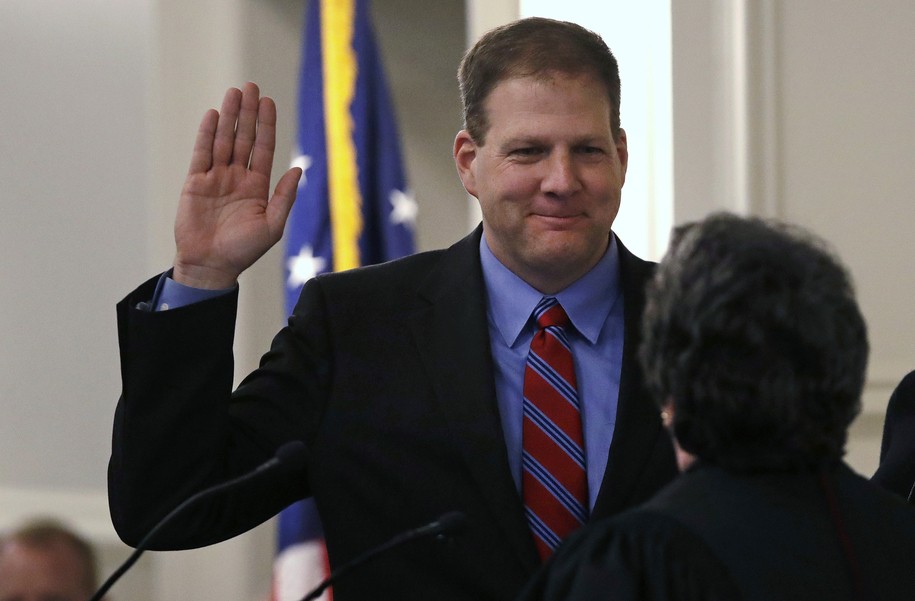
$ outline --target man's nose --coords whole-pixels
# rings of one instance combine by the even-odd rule
[[[567,196],[581,189],[582,185],[577,167],[574,160],[574,156],[569,151],[553,151],[544,165],[546,170],[542,182],[542,191],[559,196]]]

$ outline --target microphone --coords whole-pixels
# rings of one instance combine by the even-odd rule
[[[275,471],[293,471],[303,468],[306,462],[306,452],[304,444],[299,441],[290,441],[281,446],[272,458],[258,466],[253,470],[235,478],[205,489],[193,495],[181,503],[157,523],[144,537],[138,544],[133,552],[128,558],[102,585],[88,601],[100,601],[105,594],[135,563],[165,525],[188,508],[202,500],[241,486],[268,472]]]
[[[409,541],[427,537],[436,537],[440,539],[444,539],[452,535],[462,532],[466,525],[467,520],[464,512],[452,511],[444,514],[434,521],[419,527],[400,533],[381,545],[373,548],[336,569],[314,589],[300,601],[312,601],[320,596],[324,591],[341,577],[355,568],[391,549]]]

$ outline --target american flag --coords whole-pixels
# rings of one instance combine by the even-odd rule
[[[315,275],[389,260],[415,252],[414,229],[417,207],[405,179],[395,118],[371,24],[369,0],[310,0],[307,8],[298,99],[297,149],[292,164],[303,168],[296,201],[286,228],[286,310],[291,313],[304,283]],[[307,499],[288,508],[279,515],[278,552],[274,568],[273,601],[298,601],[329,573],[322,531],[314,503]],[[327,591],[321,601],[332,599]]]

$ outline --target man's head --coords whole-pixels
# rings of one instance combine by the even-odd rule
[[[599,35],[573,23],[537,17],[515,21],[485,33],[465,55],[459,68],[458,77],[464,116],[464,127],[478,144],[484,145],[489,123],[485,102],[496,86],[508,79],[531,77],[536,79],[549,78],[558,73],[569,75],[589,75],[599,82],[611,107],[610,124],[614,138],[618,139],[620,132],[620,83],[617,60]]]
[[[868,351],[865,323],[857,305],[848,273],[820,240],[797,228],[756,219],[719,214],[675,230],[670,248],[649,288],[640,355],[650,390],[672,415],[673,434],[685,452],[735,471],[810,467],[838,460],[844,452],[848,426],[859,411]]]
[[[97,589],[95,556],[91,548],[83,539],[64,527],[52,521],[39,521],[28,525],[0,539],[0,601],[84,601]]]
[[[619,209],[628,158],[626,134],[619,127],[619,83],[615,61],[599,37],[576,25],[543,19],[525,19],[487,33],[466,55],[460,71],[467,125],[455,138],[454,153],[456,165],[465,189],[480,201],[486,243],[496,257],[515,274],[542,293],[556,293],[578,279],[596,264],[608,248],[611,228]]]

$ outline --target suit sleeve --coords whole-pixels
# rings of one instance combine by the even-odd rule
[[[111,457],[108,471],[110,512],[115,529],[124,541],[135,546],[160,518],[198,491],[247,472],[273,456],[278,447],[292,439],[308,443],[309,434],[317,428],[316,420],[327,380],[319,376],[329,374],[322,350],[323,335],[315,336],[313,346],[300,341],[298,329],[321,331],[319,311],[310,319],[295,317],[277,336],[258,369],[233,393],[233,341],[238,292],[165,312],[149,312],[137,308],[138,303],[150,299],[157,278],[153,278],[124,299],[117,307],[122,381],[122,391],[115,413]],[[180,549],[204,546],[233,537],[265,521],[293,501],[308,495],[306,471],[262,477],[256,485],[219,497],[190,512],[162,532],[150,547],[157,549]],[[302,295],[317,300],[316,285],[309,288],[315,293]]]

